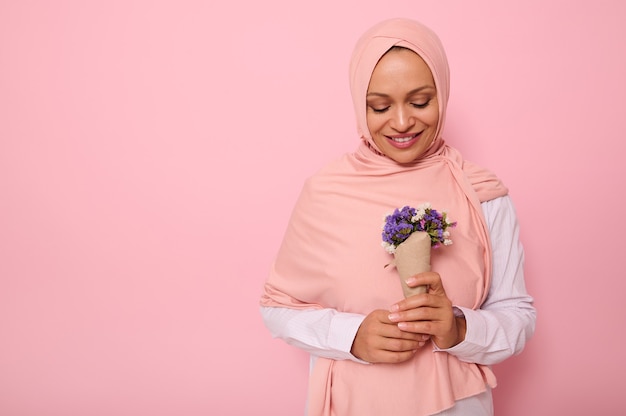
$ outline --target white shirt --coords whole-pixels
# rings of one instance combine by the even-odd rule
[[[481,204],[489,231],[492,247],[492,281],[488,296],[479,310],[455,306],[456,312],[464,314],[467,325],[465,340],[451,348],[442,350],[433,345],[434,351],[444,351],[454,355],[463,361],[487,365],[495,364],[521,351],[534,332],[536,312],[532,304],[533,300],[526,292],[523,270],[524,253],[519,237],[519,226],[512,201],[507,195]],[[349,360],[364,363],[350,353],[353,341],[365,315],[341,312],[334,309],[302,310],[278,307],[261,307],[262,318],[273,337],[282,339],[289,344],[311,353],[311,367],[317,356],[338,360]],[[465,415],[493,415],[491,393],[488,392],[459,401],[454,407],[438,414],[442,416]]]

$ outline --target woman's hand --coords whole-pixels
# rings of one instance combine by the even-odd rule
[[[388,319],[389,311],[385,310],[375,310],[366,316],[358,330],[351,349],[351,353],[356,357],[364,361],[372,363],[397,363],[405,361],[411,358],[419,348],[424,346],[429,337],[424,335],[409,332],[399,329],[397,324]]]
[[[419,274],[408,279],[407,283],[409,287],[428,285],[428,293],[415,295],[405,299],[393,305],[390,309],[389,320],[397,325],[400,330],[416,334],[428,334],[439,348],[444,349],[453,347],[465,339],[466,324],[464,318],[454,316],[452,304],[446,295],[439,273],[428,272]]]

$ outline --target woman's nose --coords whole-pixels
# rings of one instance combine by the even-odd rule
[[[415,122],[414,118],[412,116],[408,110],[403,108],[397,108],[395,112],[393,113],[392,118],[392,123],[391,127],[400,132],[404,132],[409,130]]]

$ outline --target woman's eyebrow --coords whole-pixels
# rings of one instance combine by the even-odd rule
[[[420,92],[425,89],[435,89],[435,87],[431,85],[426,85],[414,89],[408,92],[406,95],[409,96],[414,94]],[[374,92],[368,92],[366,97],[373,96],[384,97],[388,97],[389,95],[384,93]]]

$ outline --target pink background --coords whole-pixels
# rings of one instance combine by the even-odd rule
[[[0,1],[0,414],[4,416],[101,415],[301,415],[306,393],[307,355],[270,337],[261,322],[257,304],[263,283],[303,180],[327,161],[357,144],[347,81],[348,57],[359,34],[381,18],[403,16],[420,19],[438,32],[446,45],[452,70],[452,91],[446,136],[465,156],[494,170],[506,182],[517,205],[527,256],[527,284],[538,306],[538,331],[523,354],[495,367],[501,385],[494,391],[497,414],[509,416],[615,414],[625,410],[623,334],[626,314],[623,259],[625,166],[623,153],[626,82],[626,4],[620,0],[439,1],[322,0],[306,3],[285,0],[253,1]]]

